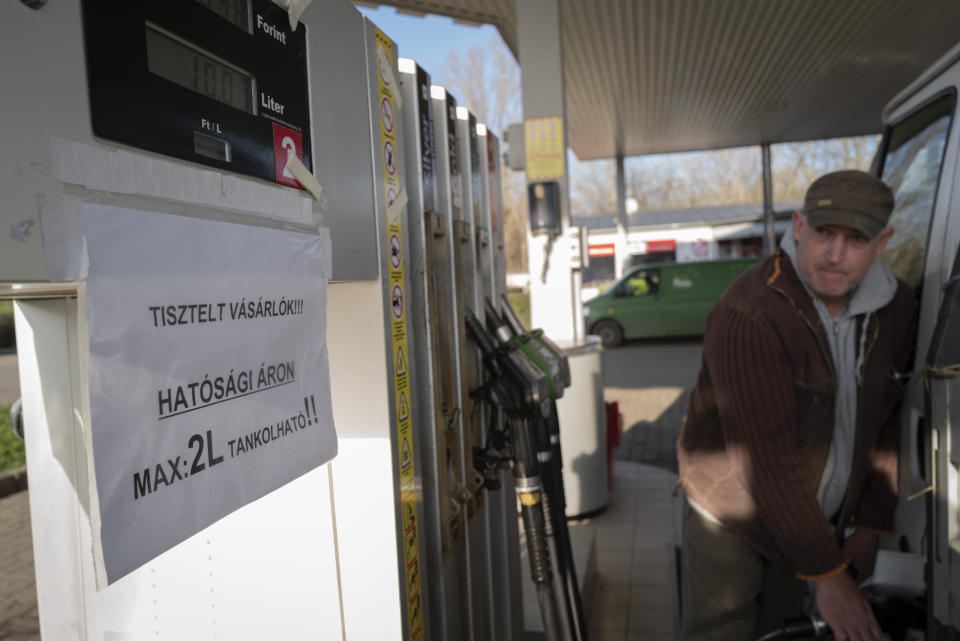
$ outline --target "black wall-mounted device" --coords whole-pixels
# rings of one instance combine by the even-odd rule
[[[532,235],[540,234],[559,235],[561,231],[561,205],[559,184],[555,181],[532,183],[528,185],[528,209]]]

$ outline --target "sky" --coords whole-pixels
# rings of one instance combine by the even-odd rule
[[[500,37],[498,31],[491,25],[476,27],[456,23],[450,18],[433,15],[422,17],[399,14],[394,8],[382,6],[376,9],[359,6],[356,7],[396,43],[401,57],[412,58],[433,77],[437,76],[439,71],[449,54],[453,52],[463,54],[473,46],[487,44],[492,36]]]

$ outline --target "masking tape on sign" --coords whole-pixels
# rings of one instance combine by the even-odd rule
[[[287,158],[285,169],[289,170],[305,189],[312,195],[314,199],[322,203],[326,201],[326,197],[322,194],[323,188],[311,172],[305,166],[296,154],[288,149]]]
[[[39,216],[43,237],[45,262],[49,279],[53,281],[69,281],[86,279],[89,263],[83,225],[82,200],[77,197],[58,194],[46,194],[38,197]]]
[[[84,186],[88,189],[119,194],[134,194],[219,208],[232,209],[308,225],[313,224],[313,200],[309,195],[298,190],[282,189],[228,173],[221,173],[126,150],[114,150],[51,136],[50,145],[53,177],[62,182]]]
[[[275,4],[287,12],[289,20],[291,31],[296,31],[300,17],[309,5],[311,4],[312,0],[272,0]]]
[[[312,0],[292,0],[288,8],[288,14],[290,22],[291,30],[296,31],[300,16],[301,16],[306,9],[311,3]]]
[[[393,65],[383,46],[378,43],[377,50],[378,63],[385,77],[384,79],[389,86],[391,92],[391,96],[395,102],[397,110],[402,109],[402,100],[399,89],[399,85],[393,72]]]
[[[403,208],[408,202],[408,197],[405,190],[401,188],[395,200],[386,208],[390,223],[396,223],[401,213]]]

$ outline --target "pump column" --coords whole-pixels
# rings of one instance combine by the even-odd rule
[[[565,157],[566,141],[564,92],[559,0],[526,0],[517,3],[517,17],[519,60],[521,65],[528,193],[528,202],[540,195],[550,202],[557,196],[560,223],[556,232],[561,233],[570,226],[569,187]],[[546,234],[528,235],[528,260],[530,275],[531,323],[562,344],[576,342],[576,315],[580,313],[579,294],[575,286],[571,267],[570,244]],[[555,132],[559,140],[548,138]]]

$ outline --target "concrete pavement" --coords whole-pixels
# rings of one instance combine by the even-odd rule
[[[702,353],[702,342],[699,338],[669,341],[632,341],[618,348],[605,351],[603,355],[605,402],[617,401],[623,418],[623,435],[621,445],[615,454],[618,459],[653,465],[676,473],[676,443],[685,413],[688,399],[697,377]]]

